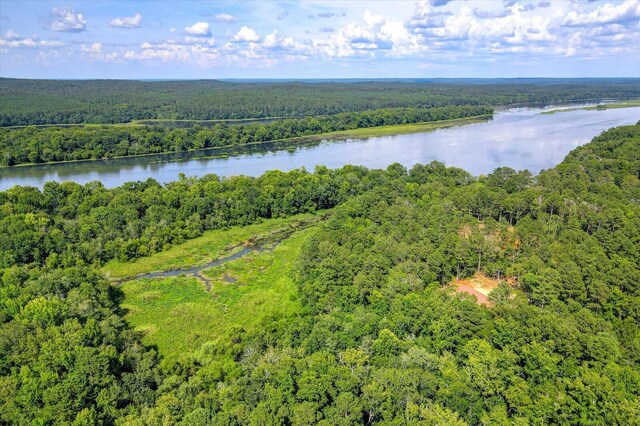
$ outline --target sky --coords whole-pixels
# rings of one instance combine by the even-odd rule
[[[460,0],[398,1],[219,1],[26,1],[0,0],[0,76],[27,78],[193,79],[238,78],[361,78],[640,77],[640,0],[601,1],[470,1]]]

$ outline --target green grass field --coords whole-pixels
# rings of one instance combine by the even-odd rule
[[[211,261],[231,254],[242,249],[242,244],[250,239],[259,239],[266,238],[271,235],[276,235],[280,232],[287,229],[293,223],[317,220],[319,216],[312,214],[304,214],[285,218],[279,218],[264,220],[263,222],[242,227],[238,226],[223,230],[207,231],[201,236],[148,257],[141,258],[133,262],[124,262],[116,260],[109,261],[101,270],[109,279],[118,280],[146,273],[176,269],[182,269],[206,264]]]
[[[203,283],[194,277],[180,277],[165,279],[143,279],[126,282],[120,287],[125,296],[122,308],[126,310],[126,319],[135,329],[143,334],[143,343],[157,346],[161,355],[175,357],[196,350],[205,342],[226,338],[228,330],[239,325],[247,331],[259,325],[264,318],[276,315],[286,317],[295,316],[300,309],[296,287],[291,277],[293,265],[305,241],[314,231],[312,227],[298,231],[278,245],[273,251],[254,252],[246,257],[204,271],[205,275],[212,278],[213,287],[211,293],[207,292]],[[237,279],[232,284],[225,277]]]
[[[308,139],[331,140],[350,138],[363,138],[414,133],[429,132],[437,129],[478,123],[486,121],[492,117],[492,115],[487,115],[483,116],[479,116],[422,123],[404,124],[364,128],[326,133],[309,136]]]

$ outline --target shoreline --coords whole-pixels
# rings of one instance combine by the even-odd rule
[[[218,149],[222,150],[232,148],[253,147],[273,143],[292,142],[292,147],[296,147],[295,143],[321,142],[325,141],[330,142],[347,139],[363,139],[372,137],[389,136],[433,131],[438,129],[479,123],[493,119],[493,114],[482,115],[453,119],[436,121],[383,126],[370,127],[316,134],[276,140],[254,142],[216,147],[194,149],[181,151],[170,151],[103,158],[93,158],[74,160],[69,160],[41,163],[24,163],[11,166],[0,166],[0,170],[8,170],[20,168],[49,166],[87,162],[107,161],[186,153],[195,153]],[[204,156],[191,159],[206,158],[211,158]]]
[[[635,100],[619,101],[610,103],[606,103],[586,106],[580,106],[571,108],[559,108],[553,109],[546,111],[541,112],[541,114],[549,115],[559,113],[569,112],[576,111],[591,111],[595,110],[597,111],[602,110],[626,108],[640,107],[640,99],[633,99]]]

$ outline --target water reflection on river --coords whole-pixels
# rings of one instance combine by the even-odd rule
[[[554,114],[540,114],[541,109],[514,109],[499,112],[488,122],[437,130],[432,132],[310,144],[306,144],[295,148],[281,144],[268,144],[248,149],[220,150],[139,157],[134,158],[0,169],[0,190],[16,185],[30,185],[40,187],[49,180],[64,181],[70,180],[82,183],[98,180],[108,187],[114,187],[128,181],[145,180],[150,177],[164,183],[177,179],[180,173],[190,176],[214,173],[221,176],[244,175],[257,176],[271,169],[289,170],[302,167],[312,170],[317,165],[325,165],[333,169],[350,163],[373,168],[384,168],[395,161],[409,167],[417,163],[427,163],[436,160],[451,166],[461,167],[475,175],[485,174],[500,166],[507,166],[517,169],[528,169],[534,173],[557,164],[574,148],[590,141],[594,136],[611,127],[636,123],[640,118],[640,107],[595,111],[578,110]],[[202,155],[218,157],[194,159]]]

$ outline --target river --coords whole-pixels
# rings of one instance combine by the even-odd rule
[[[176,180],[181,172],[188,176],[201,176],[212,173],[222,176],[241,175],[258,176],[268,170],[277,169],[285,171],[302,167],[312,171],[317,164],[335,168],[349,164],[362,165],[371,168],[386,168],[389,164],[397,162],[409,167],[417,163],[427,163],[436,160],[451,166],[461,167],[474,175],[486,174],[498,167],[508,166],[518,170],[527,169],[534,173],[555,166],[574,148],[590,141],[594,136],[611,127],[636,123],[640,118],[640,107],[602,110],[576,110],[552,114],[540,114],[550,107],[509,109],[497,112],[491,121],[436,130],[431,132],[307,144],[296,147],[271,144],[231,150],[206,150],[195,153],[184,153],[148,156],[121,159],[92,161],[0,169],[0,191],[15,185],[29,185],[41,188],[46,181],[75,181],[82,184],[99,179],[106,187],[114,187],[128,181],[145,180],[150,177],[162,183]],[[197,156],[205,156],[217,158],[193,158]]]

